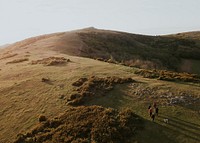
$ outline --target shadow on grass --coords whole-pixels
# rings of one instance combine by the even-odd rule
[[[177,117],[172,117],[164,115],[159,115],[158,121],[163,122],[163,119],[167,118],[169,121],[169,122],[165,127],[179,134],[180,135],[182,135],[195,141],[196,142],[200,142],[200,134],[199,129],[200,131],[200,125],[188,122],[189,121],[184,121],[183,119],[175,118]]]
[[[184,85],[189,85],[197,87],[200,87],[200,82],[191,82],[177,81],[173,81],[176,83]]]
[[[131,98],[125,93],[124,93],[123,89],[127,87],[127,84],[123,84],[121,85],[117,85],[113,88],[116,89],[111,91],[105,95],[98,98],[93,99],[85,104],[86,106],[89,105],[98,105],[109,108],[108,107],[116,109],[121,109],[121,107],[122,107],[128,102],[129,102],[131,101],[127,98]]]
[[[173,133],[172,133],[171,129],[165,127],[155,122],[153,122],[149,120],[144,119],[144,126],[145,126],[143,130],[141,130],[136,134],[135,138],[137,142],[142,143],[179,143],[178,141],[174,140],[174,137],[172,137]]]
[[[198,112],[200,112],[200,99],[197,99],[196,101],[191,104],[186,104],[185,106],[185,103],[179,104],[178,105],[185,108]]]
[[[156,117],[155,122],[150,121],[150,117],[148,121],[148,116],[145,116],[144,112],[145,108],[143,109],[142,105],[140,105],[140,101],[139,100],[135,100],[123,91],[127,90],[127,85],[117,85],[119,86],[115,86],[115,90],[109,92],[109,94],[99,98],[97,98],[87,104],[88,105],[98,105],[106,107],[112,107],[110,108],[120,109],[124,107],[132,108],[135,112],[138,115],[142,116],[144,120],[145,126],[143,130],[138,131],[134,139],[136,139],[136,142],[143,143],[199,143],[200,141],[200,135],[199,131],[200,129],[200,125],[186,121],[185,120],[167,116],[160,113],[159,117]],[[165,124],[163,121],[164,117],[169,119],[169,124]]]
[[[196,130],[200,130],[200,125],[186,121],[182,119],[180,119],[176,117],[170,117],[165,115],[161,115],[158,117],[167,118],[172,121],[176,123],[180,124],[184,126],[188,126],[190,128],[195,128]]]
[[[155,122],[149,121],[151,120],[144,119],[144,123],[145,125],[144,129],[139,131],[136,136],[135,138],[137,142],[142,143],[199,143],[200,141],[200,135],[197,130],[196,128],[194,129],[198,132],[192,132],[183,128],[182,128],[175,122],[171,121],[171,119],[167,118],[169,119],[169,123],[164,125],[160,124],[160,122],[163,122],[163,117],[160,117],[160,116],[156,118]]]

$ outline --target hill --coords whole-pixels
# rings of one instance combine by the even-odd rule
[[[82,40],[87,44],[89,56],[85,55],[88,57],[97,58],[102,58],[108,60],[130,66],[135,66],[140,68],[155,69],[164,69],[182,72],[199,73],[198,65],[200,65],[199,61],[200,47],[200,41],[199,32],[197,32],[193,35],[192,33],[185,33],[177,35],[159,36],[149,36],[139,35],[124,33],[116,32],[116,33],[104,31],[100,31],[96,30],[97,31],[89,32],[85,33],[81,32],[79,34]]]
[[[121,32],[104,30],[100,30],[93,28],[88,28],[69,32],[58,33],[46,35],[28,39],[17,43],[11,46],[17,49],[24,49],[29,48],[26,50],[36,49],[40,50],[51,49],[66,54],[74,56],[78,56],[108,61],[115,63],[119,63],[124,65],[138,67],[138,68],[170,70],[180,72],[186,72],[200,74],[199,64],[200,66],[200,32],[195,32],[181,33],[172,35],[160,36],[149,36],[133,34]]]
[[[5,48],[9,46],[9,44],[5,44],[7,45],[1,45],[0,48]]]
[[[149,78],[154,72],[147,70],[148,76],[143,77],[137,74],[138,69],[134,67],[130,67],[119,64],[105,62],[93,59],[100,58],[105,58],[110,57],[108,50],[102,50],[95,47],[88,47],[87,40],[85,34],[94,34],[96,30],[98,35],[105,35],[105,31],[109,35],[121,35],[126,34],[132,37],[144,36],[112,31],[98,30],[89,28],[88,29],[45,35],[24,40],[11,45],[7,48],[0,50],[0,122],[0,142],[8,143],[20,141],[21,138],[24,142],[38,142],[43,137],[50,142],[56,140],[65,140],[69,142],[88,142],[102,140],[105,134],[107,140],[116,142],[116,138],[123,140],[125,136],[128,142],[152,143],[157,142],[187,143],[200,141],[199,135],[200,123],[199,119],[200,115],[200,84],[197,82],[199,77],[188,74],[182,76],[195,77],[195,81],[174,80],[168,81],[158,79],[161,73],[172,78],[183,75],[178,73],[158,71],[155,73],[157,77]],[[155,101],[159,109],[159,114],[153,123],[146,108]],[[112,49],[115,53],[112,57],[118,57],[118,46],[116,51]],[[64,134],[67,130],[72,130],[74,134]],[[93,123],[90,119],[95,121],[99,119],[99,124]],[[169,119],[169,123],[162,122],[165,118]],[[131,137],[126,135],[120,132],[130,133]],[[96,50],[95,52],[87,51],[91,48]],[[95,131],[104,134],[99,136]],[[76,133],[80,130],[80,134]],[[98,115],[94,117],[93,114]],[[151,36],[146,37],[153,38]]]

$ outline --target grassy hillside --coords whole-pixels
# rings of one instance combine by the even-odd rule
[[[90,86],[101,86],[97,83],[93,85],[90,83],[86,84],[87,86],[78,90],[79,87],[73,86],[72,84],[81,78],[89,78],[93,76],[104,78],[112,76],[123,78],[132,78],[137,82],[128,84],[123,84],[111,85],[115,87],[103,95],[101,94],[96,97],[87,100],[83,105],[98,105],[106,107],[109,107],[120,110],[128,108],[144,119],[145,128],[141,131],[133,138],[133,142],[136,140],[140,142],[158,142],[164,139],[167,143],[168,141],[179,142],[199,142],[198,130],[200,125],[199,119],[199,101],[200,95],[199,91],[200,85],[198,84],[179,83],[159,81],[152,79],[144,79],[134,74],[134,69],[127,67],[98,61],[94,60],[64,55],[59,55],[71,60],[72,61],[63,65],[50,66],[39,64],[31,65],[31,56],[29,60],[21,63],[7,64],[1,71],[1,100],[1,124],[2,129],[0,132],[1,142],[12,142],[15,137],[20,133],[25,133],[31,130],[38,121],[39,116],[44,115],[48,118],[53,118],[71,107],[67,104],[68,100],[72,94],[76,94],[79,90],[85,96],[84,92],[87,92]],[[156,119],[155,123],[152,123],[148,115],[147,110],[148,105],[154,101],[157,101],[160,111],[160,116]],[[170,104],[170,101],[177,96],[186,97],[186,103]],[[169,118],[171,124],[165,124],[162,119],[165,117]],[[94,91],[90,91],[95,94],[104,93],[103,91]],[[43,78],[48,79],[47,81],[43,81]],[[181,126],[178,129],[175,125]],[[6,71],[10,69],[8,75]],[[40,58],[34,57],[34,60]],[[184,131],[180,129],[184,127]],[[188,97],[191,95],[191,99]]]
[[[7,45],[2,45],[1,44],[0,49],[2,48],[5,48],[9,46],[9,44],[5,44]]]
[[[172,35],[160,36],[149,36],[113,31],[105,30],[101,30],[93,28],[87,28],[83,29],[74,31],[58,33],[43,35],[36,37],[31,38],[21,41],[9,46],[10,49],[14,49],[31,51],[40,50],[47,50],[52,49],[61,53],[70,55],[74,56],[78,56],[96,59],[109,62],[142,68],[149,69],[159,69],[166,70],[164,69],[180,72],[186,72],[200,74],[200,56],[200,32],[196,32],[180,33]]]
[[[84,51],[89,47],[84,40],[84,34],[91,33],[91,29],[48,35],[38,38],[32,38],[19,42],[0,51],[0,122],[0,142],[5,143],[20,142],[20,139],[29,143],[33,139],[45,139],[49,142],[56,140],[66,139],[66,142],[88,142],[101,140],[103,136],[95,133],[98,131],[107,137],[107,139],[115,142],[116,138],[123,140],[126,135],[120,132],[125,132],[133,134],[127,137],[127,142],[133,143],[137,142],[144,143],[170,142],[179,143],[198,143],[200,140],[199,136],[200,124],[200,84],[192,80],[188,82],[182,81],[169,81],[146,78],[134,73],[138,70],[137,68],[104,62],[92,59],[93,52],[89,52],[92,58],[85,58],[71,55],[75,54],[85,56],[89,53]],[[148,106],[156,101],[159,108],[159,116],[155,118],[155,122],[152,121],[147,110]],[[89,122],[92,118],[91,114],[99,115],[93,120],[103,120],[99,126],[95,123]],[[109,35],[122,35],[126,33],[121,33],[109,31]],[[105,58],[106,53],[101,55],[100,51],[105,52],[100,49],[95,53],[99,53],[99,57]],[[69,134],[64,134],[66,130],[70,130],[75,131],[73,135]],[[164,118],[169,118],[168,124],[163,121]],[[134,121],[135,117],[139,118],[140,122]],[[74,120],[76,123],[70,122],[66,119]],[[81,134],[75,134],[78,130]],[[103,36],[105,31],[101,31]],[[178,76],[180,74],[175,75],[171,77]],[[69,38],[73,35],[73,39]]]
[[[118,63],[124,64],[130,66],[134,66],[142,68],[159,69],[165,69],[177,71],[186,72],[200,73],[199,66],[197,66],[196,63],[197,62],[200,65],[199,59],[200,61],[200,39],[199,34],[194,36],[196,38],[190,37],[193,33],[187,34],[189,36],[181,36],[181,34],[177,35],[161,36],[149,36],[130,34],[126,33],[101,31],[96,30],[85,33],[81,31],[79,34],[84,43],[88,46],[87,50],[85,52],[87,53],[87,57],[97,58],[110,59]],[[185,60],[187,60],[190,67],[188,68],[185,67]],[[192,67],[197,67],[196,70]],[[196,62],[193,62],[195,60]]]

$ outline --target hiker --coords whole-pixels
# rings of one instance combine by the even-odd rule
[[[158,117],[158,111],[159,111],[158,107],[156,107],[156,114]]]
[[[148,110],[151,108],[151,105],[149,105]]]
[[[153,113],[151,117],[153,122],[154,122],[155,117],[155,113]]]
[[[150,107],[149,112],[150,118],[152,115],[153,109]]]

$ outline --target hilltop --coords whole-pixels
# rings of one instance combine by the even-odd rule
[[[158,36],[147,36],[107,30],[100,30],[92,28],[78,30],[44,35],[27,39],[10,45],[6,48],[0,50],[0,127],[0,142],[10,143],[13,142],[34,142],[34,140],[45,142],[52,142],[60,140],[60,142],[95,142],[102,141],[105,134],[106,138],[105,142],[116,142],[116,139],[123,140],[126,138],[126,142],[137,142],[146,143],[163,142],[182,143],[199,142],[200,116],[200,90],[199,75],[177,72],[180,71],[185,71],[179,67],[184,60],[189,61],[190,66],[199,65],[199,57],[195,56],[199,51],[199,44],[198,31],[194,37],[192,33],[183,33],[174,35]],[[159,108],[159,115],[153,123],[147,111],[148,106],[156,101]],[[193,73],[198,73],[198,66],[195,68],[187,68]],[[164,117],[169,119],[169,125],[163,122]],[[168,64],[165,60],[172,60],[172,65]],[[147,68],[150,70],[141,70],[136,67]],[[179,61],[169,59],[169,55]],[[176,45],[173,49],[169,50],[172,45]],[[99,124],[91,120],[99,121]],[[165,71],[169,69],[173,71]],[[69,130],[74,133],[67,132]]]
[[[20,49],[20,50],[28,48],[28,50],[42,49],[40,50],[51,49],[57,51],[61,53],[66,54],[73,56],[78,56],[102,60],[125,65],[148,69],[163,69],[175,71],[179,72],[200,73],[199,64],[200,66],[200,32],[194,32],[180,33],[172,35],[160,36],[149,36],[127,33],[115,31],[103,30],[92,28],[88,28],[84,29],[68,32],[58,33],[46,35],[41,36],[28,39],[9,46],[15,49]]]

